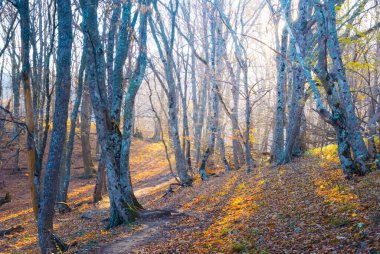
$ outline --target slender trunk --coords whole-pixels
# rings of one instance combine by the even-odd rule
[[[180,144],[177,110],[177,93],[173,71],[174,67],[174,61],[172,53],[173,49],[173,40],[174,42],[176,16],[178,9],[178,1],[175,1],[175,9],[171,11],[171,30],[170,39],[166,34],[163,22],[158,15],[157,21],[159,28],[159,32],[156,31],[156,27],[151,16],[149,19],[150,27],[152,31],[152,35],[158,49],[161,60],[163,64],[168,87],[167,95],[168,99],[169,117],[169,134],[173,143],[175,158],[177,172],[183,185],[191,185],[192,180],[188,173],[188,169],[186,165],[185,157],[181,148],[181,142]],[[157,6],[157,0],[153,0],[153,7],[156,13],[160,13]],[[161,37],[165,50],[165,54],[157,35],[158,33]]]
[[[115,37],[117,30],[117,25],[120,18],[121,8],[121,1],[117,0],[114,0],[113,3],[113,11],[110,23],[110,28],[109,28],[107,44],[106,57],[107,62],[106,63],[107,72],[108,92],[109,101],[111,101],[113,97],[112,88],[112,82],[114,70],[114,57]]]
[[[287,46],[288,37],[288,33],[285,27],[282,32],[281,39],[281,43],[282,44],[278,45],[281,55],[277,55],[276,61],[277,67],[277,98],[276,102],[275,125],[273,135],[274,135],[273,140],[272,149],[271,160],[276,163],[280,162],[281,157],[283,153],[284,147],[284,136],[285,114],[286,101],[285,95],[286,79],[286,64],[285,57],[287,52],[288,44]],[[290,9],[290,4],[288,4],[288,5]],[[289,11],[286,12],[289,13]]]
[[[296,142],[300,134],[301,120],[306,99],[304,89],[305,91],[306,76],[303,71],[303,67],[300,63],[296,63],[292,70],[293,79],[292,77],[291,96],[289,110],[289,120],[286,132],[286,140],[284,152],[280,160],[280,164],[291,162],[295,148]],[[298,3],[299,17],[294,24],[294,28],[297,32],[295,40],[290,47],[290,56],[292,61],[297,62],[297,54],[300,54],[303,59],[308,52],[308,42],[307,38],[309,31],[305,30],[307,29],[308,16],[311,15],[310,1],[304,1]],[[287,19],[289,19],[288,15]]]
[[[239,169],[244,163],[243,149],[239,141],[240,129],[238,120],[239,118],[239,104],[240,84],[241,66],[238,64],[236,68],[236,74],[228,57],[225,40],[221,37],[221,45],[223,48],[223,56],[226,67],[231,79],[232,84],[231,88],[231,92],[233,101],[233,106],[231,110],[232,135],[233,158],[235,170]],[[220,29],[218,29],[218,33],[221,33]]]
[[[210,70],[208,65],[204,65],[204,77],[202,81],[202,87],[200,95],[200,105],[199,112],[197,116],[197,122],[194,123],[195,127],[194,134],[194,159],[198,165],[200,161],[201,149],[201,140],[207,102],[207,87],[209,83],[209,74]],[[209,60],[209,54],[208,19],[208,15],[209,15],[206,1],[202,1],[202,5],[204,5],[202,9],[202,15],[203,37],[203,45],[205,56],[205,60],[208,64]]]
[[[57,66],[58,64],[56,79],[56,91],[55,108],[52,134],[50,143],[48,159],[45,172],[43,195],[41,201],[41,208],[38,215],[38,223],[39,243],[43,254],[57,251],[55,240],[53,233],[53,227],[54,207],[58,184],[59,170],[62,152],[62,148],[65,142],[67,125],[68,111],[68,106],[70,97],[71,77],[71,50],[73,38],[72,33],[72,21],[71,4],[70,0],[57,0],[58,16],[58,39]]]
[[[34,129],[33,106],[31,90],[30,69],[30,59],[29,55],[30,51],[30,28],[29,5],[29,0],[20,0],[18,4],[18,10],[20,15],[21,47],[21,53],[22,69],[21,71],[24,95],[24,101],[26,118],[27,132],[27,148],[28,160],[29,182],[31,190],[31,195],[33,210],[36,219],[38,215],[38,202],[39,175],[35,175],[36,153],[36,149],[34,141]]]
[[[158,120],[157,117],[152,118],[154,119],[154,133],[152,137],[151,138],[152,141],[155,142],[159,142],[161,138],[161,133],[160,135],[161,131],[159,122],[159,118]]]
[[[183,124],[183,131],[182,135],[183,149],[182,149],[185,155],[185,159],[187,164],[188,170],[191,170],[191,151],[190,134],[188,117],[187,100],[187,68],[185,71],[185,78],[184,82],[185,90],[183,93],[181,86],[180,78],[180,74],[179,73],[177,74],[178,78],[178,86],[179,88],[182,105],[183,113],[183,120],[182,118]]]
[[[225,144],[224,138],[222,133],[224,133],[225,129],[225,124],[220,124],[218,125],[217,136],[218,144],[219,148],[220,158],[226,171],[230,171],[231,169],[226,157]]]
[[[61,182],[60,189],[58,196],[58,202],[67,202],[67,196],[71,173],[71,161],[74,145],[75,137],[75,133],[77,118],[79,111],[79,107],[82,99],[83,85],[83,80],[86,63],[86,53],[83,51],[82,53],[80,66],[78,76],[78,80],[76,96],[73,109],[70,120],[71,122],[70,131],[67,144],[67,151],[66,158],[64,166],[65,167],[64,172],[60,181]],[[83,49],[87,48],[86,47],[86,42],[84,42]]]
[[[246,170],[247,172],[251,172],[254,166],[254,161],[251,154],[251,144],[250,140],[251,122],[251,112],[250,97],[248,83],[248,67],[246,62],[244,62],[242,67],[243,73],[244,83],[245,103],[245,121],[246,125],[245,134],[245,150],[246,166]]]
[[[92,160],[90,141],[91,116],[91,104],[89,91],[88,78],[86,73],[84,80],[83,87],[83,96],[81,108],[81,118],[80,131],[81,135],[82,155],[83,161],[84,171],[83,178],[91,178],[95,172]]]
[[[218,91],[218,86],[216,78],[216,53],[217,49],[216,26],[216,14],[215,7],[210,15],[211,25],[210,24],[211,33],[211,75],[210,79],[211,83],[210,102],[210,106],[208,132],[208,138],[207,147],[202,156],[201,164],[199,168],[199,173],[202,180],[206,180],[208,177],[206,171],[206,164],[209,157],[211,155],[214,153],[215,144],[218,125],[219,110]]]
[[[125,193],[131,196],[135,207],[142,209],[142,207],[139,203],[134,195],[132,185],[130,173],[130,165],[129,161],[130,157],[130,149],[132,138],[133,130],[132,126],[134,121],[133,113],[135,98],[143,80],[147,63],[147,24],[148,16],[150,16],[149,5],[150,7],[150,0],[145,0],[140,7],[139,45],[139,51],[136,64],[130,80],[124,103],[123,135],[121,144],[120,177],[121,184]]]
[[[224,40],[222,32],[222,22],[219,18],[216,23],[216,35],[215,56],[216,62],[215,75],[218,79],[222,79],[223,69],[224,68],[222,59],[225,54]],[[217,108],[218,114],[217,129],[216,138],[218,142],[220,158],[223,164],[226,171],[230,171],[231,169],[226,157],[225,147],[223,134],[225,129],[224,117],[220,116],[219,109],[222,101],[217,99]],[[221,97],[220,83],[216,83],[216,88],[217,98]]]
[[[19,119],[20,107],[20,78],[21,78],[19,70],[19,63],[17,63],[16,54],[16,47],[15,38],[16,37],[12,36],[11,47],[12,45],[11,53],[12,71],[12,75],[11,79],[12,81],[13,103],[13,115],[15,119]],[[13,124],[13,137],[15,144],[16,142],[16,147],[14,157],[13,168],[13,172],[18,172],[19,170],[19,158],[20,150],[19,141],[20,131],[21,131],[18,125],[19,124]]]
[[[191,67],[190,65],[191,71],[191,93],[192,97],[191,97],[193,109],[192,110],[193,130],[194,140],[196,135],[199,111],[199,107],[197,97],[196,74],[195,51],[195,44],[194,46],[195,38],[194,29],[191,28],[190,13],[191,9],[190,2],[188,2],[188,5],[185,9],[184,5],[181,5],[184,16],[186,23],[187,30],[189,35],[189,46],[191,49]],[[186,158],[189,168],[191,168],[191,163],[190,140],[188,123],[185,124],[185,121],[188,122],[186,114],[186,119],[184,119],[184,131],[188,133],[185,134],[188,138],[187,142]],[[186,80],[185,83],[186,86]],[[185,112],[184,115],[185,117]]]
[[[123,68],[128,55],[131,39],[131,34],[135,24],[138,12],[137,11],[131,21],[132,3],[133,1],[128,0],[122,6],[122,18],[119,31],[114,64],[113,75],[112,80],[112,101],[110,101],[112,118],[119,124],[121,115],[121,107],[123,96]],[[110,86],[111,84],[107,84]]]
[[[40,177],[43,165],[43,159],[47,143],[50,126],[50,114],[52,99],[52,95],[50,91],[50,60],[53,53],[53,50],[55,38],[56,24],[55,11],[54,9],[52,17],[48,16],[49,30],[50,34],[51,32],[49,48],[46,53],[44,65],[44,74],[43,81],[46,99],[44,124],[45,126],[43,130],[42,139],[39,146],[37,150],[35,169],[35,182],[39,184],[35,184],[39,186]]]
[[[376,65],[375,63],[374,80],[375,100],[371,99],[370,107],[372,112],[372,114],[368,114],[372,117],[371,118],[368,123],[369,136],[368,141],[368,151],[371,158],[376,158],[377,160],[378,153],[375,142],[376,131],[376,125],[378,121],[379,123],[380,117],[380,100],[379,102],[380,96],[379,80],[380,70],[380,37],[377,37],[376,48],[376,60],[375,58]],[[380,11],[378,8],[376,14],[377,20],[379,20],[380,16]],[[376,105],[376,101],[377,99],[378,103]]]

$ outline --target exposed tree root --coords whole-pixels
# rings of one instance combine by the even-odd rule
[[[67,251],[72,247],[76,246],[77,244],[77,242],[76,241],[72,243],[68,244],[67,244],[59,237],[55,234],[53,234],[53,238],[55,243],[57,247],[61,252],[65,252]]]
[[[64,214],[72,211],[72,210],[67,203],[63,202],[56,202],[56,208],[60,214]]]

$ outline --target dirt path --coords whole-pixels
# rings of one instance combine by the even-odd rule
[[[206,182],[196,181],[195,186],[188,188],[182,188],[164,198],[159,198],[147,208],[156,209],[174,209],[181,214],[158,219],[142,220],[137,221],[143,226],[133,231],[133,233],[115,242],[104,245],[100,248],[100,253],[104,254],[123,253],[188,253],[179,248],[177,251],[174,243],[172,247],[170,244],[181,235],[185,237],[194,232],[203,232],[211,225],[215,216],[220,213],[233,194],[240,181],[240,179],[233,174],[228,174],[222,173],[217,177],[212,177]],[[223,187],[224,189],[223,195],[218,195]],[[185,243],[184,239],[178,239],[180,242]],[[207,206],[204,204],[211,200]]]
[[[139,253],[143,246],[149,245],[163,241],[170,236],[164,233],[170,229],[179,222],[177,217],[167,217],[153,220],[137,221],[143,225],[130,236],[103,247],[100,249],[100,253],[105,254],[118,254],[135,253]]]

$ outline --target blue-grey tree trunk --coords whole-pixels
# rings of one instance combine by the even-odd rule
[[[45,176],[43,189],[43,193],[41,197],[40,208],[38,218],[38,223],[39,243],[43,254],[57,251],[57,247],[53,235],[53,228],[54,206],[58,185],[59,169],[63,146],[65,141],[68,113],[68,105],[70,97],[71,79],[71,50],[73,38],[72,33],[72,25],[71,0],[57,0],[58,26],[58,36],[57,65],[61,68],[57,68],[56,81],[56,90],[55,109],[53,121],[53,128],[51,136],[48,159],[45,172]]]

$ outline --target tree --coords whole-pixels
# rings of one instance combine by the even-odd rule
[[[55,108],[53,122],[53,128],[51,136],[48,159],[45,172],[43,191],[41,197],[40,208],[38,216],[38,222],[39,242],[42,253],[49,253],[57,251],[56,238],[53,234],[53,227],[54,207],[56,195],[58,188],[58,184],[59,170],[62,153],[62,148],[65,142],[66,136],[68,113],[68,107],[70,95],[71,81],[71,51],[73,39],[72,30],[72,23],[71,0],[57,0],[58,26],[58,36],[57,63],[60,68],[57,69],[56,80],[56,91]]]
[[[277,77],[277,84],[276,88],[277,90],[275,114],[275,124],[273,132],[273,140],[271,156],[271,160],[277,163],[280,162],[283,153],[285,140],[284,135],[285,116],[286,98],[286,84],[287,80],[286,65],[286,60],[288,48],[288,32],[285,26],[281,34],[281,39],[278,38],[278,33],[276,33],[276,48],[279,52],[276,57]],[[282,7],[288,16],[290,12],[291,3],[287,2],[281,1]],[[276,31],[279,27],[279,18],[274,19]],[[270,8],[273,15],[275,15],[275,12],[271,4],[268,3]]]
[[[188,173],[188,170],[183,152],[180,144],[178,123],[177,114],[177,100],[173,66],[174,62],[173,55],[173,45],[175,37],[175,24],[178,7],[178,0],[170,1],[169,8],[171,19],[170,35],[168,36],[161,18],[157,3],[157,0],[152,1],[153,8],[157,15],[156,19],[157,25],[154,22],[152,16],[149,17],[149,21],[151,32],[159,53],[160,59],[163,65],[168,89],[167,93],[169,113],[169,123],[170,129],[169,134],[173,143],[175,155],[176,169],[182,185],[191,185],[192,180]],[[162,45],[159,40],[158,35],[162,41]]]
[[[90,178],[93,176],[95,169],[92,160],[90,141],[91,121],[91,112],[92,112],[91,108],[90,93],[89,89],[87,71],[83,81],[83,99],[82,99],[80,115],[81,115],[80,129],[82,149],[83,164],[84,168],[84,172],[83,177],[86,178]],[[74,124],[76,123],[71,123]]]
[[[121,133],[118,124],[120,110],[118,108],[121,101],[119,84],[113,80],[113,97],[115,100],[112,106],[112,111],[108,105],[108,100],[105,83],[105,61],[98,29],[97,18],[97,11],[98,1],[94,0],[83,0],[80,2],[83,15],[84,31],[84,35],[87,45],[87,67],[90,90],[91,100],[95,116],[98,139],[104,156],[105,164],[107,169],[108,191],[111,203],[111,215],[108,227],[116,226],[122,223],[133,221],[138,214],[136,210],[142,208],[135,197],[132,188],[129,169],[129,152],[131,137],[132,111],[134,99],[141,84],[146,65],[146,52],[147,20],[150,15],[149,1],[140,1],[140,5],[139,10],[140,16],[139,37],[140,35],[138,60],[127,93],[124,106],[123,135]],[[128,1],[123,4],[122,24],[127,25],[127,21],[132,7],[132,2]],[[120,31],[119,36],[119,45],[116,50],[125,51],[123,40],[129,40],[131,39]],[[116,52],[115,66],[119,66],[119,59],[123,59],[120,52]],[[127,32],[131,28],[128,26],[124,28]],[[118,70],[115,69],[114,75],[118,75]]]
[[[34,141],[34,130],[33,107],[31,90],[30,67],[30,27],[29,4],[29,0],[19,0],[15,5],[19,13],[20,17],[21,45],[21,58],[22,66],[21,73],[23,86],[25,110],[26,114],[27,136],[28,165],[29,177],[29,181],[31,188],[31,195],[34,215],[37,219],[38,213],[38,203],[39,195],[38,191],[39,185],[39,175],[35,168],[36,164],[36,149]]]
[[[295,35],[295,40],[299,46],[301,52],[296,52],[296,44],[290,44],[290,59],[295,63],[292,70],[292,76],[289,112],[289,121],[286,132],[286,140],[285,147],[279,163],[288,163],[292,159],[297,141],[300,135],[301,124],[302,116],[306,99],[305,90],[306,76],[303,71],[302,67],[297,61],[297,54],[301,54],[303,59],[307,59],[309,53],[310,43],[310,29],[308,29],[308,18],[311,14],[312,8],[312,1],[300,1],[298,5],[299,17],[294,23],[293,30],[298,32]],[[310,66],[310,62],[305,62],[306,66]]]
[[[339,94],[341,98],[341,102],[345,112],[346,122],[347,120],[348,133],[350,137],[350,142],[354,155],[356,163],[360,166],[360,173],[365,174],[368,170],[365,164],[365,162],[369,157],[368,151],[364,142],[360,129],[357,117],[353,103],[349,84],[348,84],[345,70],[341,55],[340,47],[336,25],[335,1],[330,0],[326,2],[326,10],[325,15],[328,31],[330,35],[327,40],[327,47],[334,66],[334,71],[336,76],[339,89]]]
[[[20,109],[20,89],[21,77],[19,68],[20,66],[20,61],[19,57],[17,57],[16,53],[16,49],[15,34],[13,34],[11,41],[11,48],[10,50],[12,69],[11,79],[12,81],[13,103],[13,114],[16,119],[19,117]],[[19,161],[20,147],[18,144],[17,146],[14,159],[13,170],[15,172],[19,171]],[[13,127],[13,138],[17,144],[18,143],[20,134],[21,134],[21,130],[18,124],[14,122]]]

